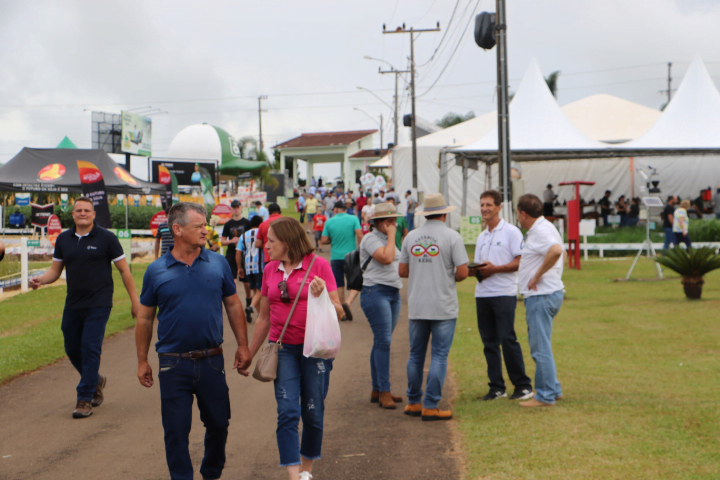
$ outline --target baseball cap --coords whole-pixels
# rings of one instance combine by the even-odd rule
[[[236,208],[241,206],[241,202],[237,199],[232,201],[230,206],[233,208]]]

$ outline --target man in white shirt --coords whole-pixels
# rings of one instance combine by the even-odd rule
[[[551,341],[554,318],[560,310],[564,297],[564,285],[562,281],[563,265],[563,240],[555,226],[543,217],[543,202],[536,196],[529,193],[520,197],[517,206],[517,213],[520,226],[527,231],[522,250],[519,268],[519,282],[520,292],[524,297],[531,355],[536,364],[535,383],[535,397],[519,404],[523,407],[534,407],[553,406],[555,401],[563,398],[561,385],[557,378],[557,371],[553,355]]]
[[[475,293],[478,328],[484,347],[484,354],[487,362],[490,391],[482,398],[486,401],[508,396],[502,372],[502,361],[504,356],[508,376],[516,389],[509,400],[527,400],[533,396],[531,379],[526,375],[522,351],[514,329],[514,324],[517,301],[517,271],[519,267],[523,236],[519,229],[500,218],[500,212],[502,208],[502,196],[498,191],[490,190],[481,194],[480,206],[483,223],[487,228],[478,236],[474,258],[477,268],[470,268],[470,275],[475,276],[479,279]]]

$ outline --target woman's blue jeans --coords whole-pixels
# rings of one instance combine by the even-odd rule
[[[543,403],[554,404],[557,397],[562,396],[562,389],[557,377],[557,371],[551,345],[554,318],[560,310],[564,297],[563,291],[558,291],[551,294],[531,296],[524,299],[526,310],[526,317],[531,355],[536,364],[535,381],[536,394],[535,398]]]
[[[390,366],[390,349],[393,332],[398,322],[401,306],[400,289],[384,285],[374,285],[372,286],[364,286],[361,295],[361,306],[373,331],[374,341],[370,356],[372,387],[373,391],[389,392],[391,387],[389,370]]]
[[[321,458],[324,421],[325,401],[328,392],[330,372],[334,361],[303,356],[303,345],[284,345],[279,351],[278,358],[277,377],[274,382],[275,395],[277,403],[278,421],[276,433],[280,457],[281,466],[301,465],[300,456],[310,460],[316,460]],[[299,421],[303,419],[302,442],[299,437]]]

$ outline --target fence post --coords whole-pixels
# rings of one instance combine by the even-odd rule
[[[28,238],[23,236],[21,239],[21,291],[24,293],[28,291],[28,248],[27,244]]]

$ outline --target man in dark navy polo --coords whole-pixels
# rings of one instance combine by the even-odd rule
[[[72,418],[84,418],[92,415],[92,408],[100,405],[104,399],[103,392],[107,379],[99,373],[102,348],[106,325],[111,311],[114,285],[111,264],[116,264],[132,303],[131,313],[134,319],[137,315],[139,301],[133,278],[122,248],[117,237],[107,230],[94,224],[95,214],[93,202],[89,198],[81,197],[75,201],[72,215],[75,226],[57,236],[52,266],[42,276],[30,279],[30,285],[33,289],[55,282],[61,275],[63,268],[67,267],[67,293],[62,322],[65,350],[72,364],[82,376],[77,388],[77,403]]]
[[[180,202],[172,207],[167,220],[174,237],[174,248],[148,267],[144,278],[136,330],[136,339],[138,355],[138,378],[142,386],[151,387],[154,382],[151,368],[147,358],[152,336],[155,314],[158,310],[158,327],[156,349],[159,356],[159,372],[162,420],[165,434],[166,457],[172,480],[193,479],[193,468],[189,452],[189,433],[191,428],[193,396],[197,397],[201,418],[205,426],[205,452],[200,471],[204,479],[219,479],[225,465],[225,450],[230,414],[229,394],[225,376],[223,352],[223,325],[222,306],[225,305],[229,322],[238,343],[233,369],[246,376],[251,360],[247,344],[247,332],[243,309],[228,262],[219,254],[205,249],[207,212],[203,206],[189,202]]]

